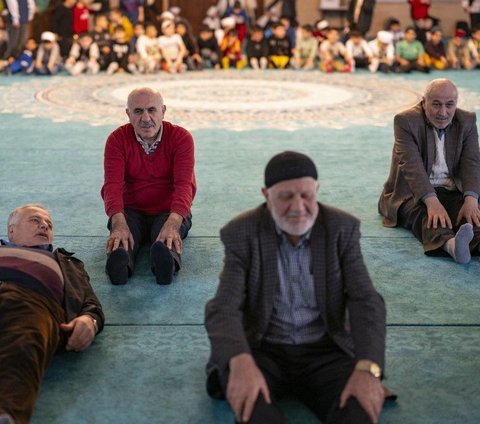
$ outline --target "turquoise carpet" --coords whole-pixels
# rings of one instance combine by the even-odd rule
[[[109,79],[105,77],[41,79],[0,77],[0,236],[5,237],[7,215],[13,207],[26,202],[40,202],[52,211],[56,228],[55,244],[74,251],[84,262],[106,313],[106,328],[87,352],[58,354],[45,377],[32,424],[125,423],[233,423],[233,417],[226,403],[209,399],[204,390],[204,366],[210,350],[202,322],[205,302],[214,295],[222,263],[223,249],[218,237],[219,228],[238,213],[260,203],[264,165],[272,155],[287,148],[308,153],[318,165],[321,201],[349,211],[361,219],[363,253],[374,283],[386,300],[388,313],[387,384],[399,394],[398,404],[384,408],[381,423],[480,423],[480,305],[480,260],[475,257],[469,265],[459,266],[447,258],[426,258],[420,245],[406,230],[382,228],[375,206],[388,170],[393,139],[392,120],[394,113],[415,102],[429,77],[420,74],[403,77],[356,75],[328,77],[318,73],[266,73],[264,88],[258,73],[195,74],[176,78],[158,77],[140,81],[125,76]],[[106,220],[99,192],[103,181],[103,146],[108,133],[125,119],[121,95],[132,84],[165,84],[167,118],[191,129],[195,139],[198,191],[193,208],[193,227],[185,243],[184,267],[171,286],[157,286],[147,266],[147,250],[142,251],[136,273],[126,286],[111,286],[104,272]],[[452,78],[461,88],[461,105],[480,112],[480,72],[435,73]],[[231,100],[217,86],[216,101],[194,84],[216,83],[216,78],[241,83],[244,91]],[[315,423],[312,414],[293,399],[283,402],[290,423]],[[190,98],[182,102],[182,84],[188,85]],[[332,104],[338,94],[350,96],[348,101]],[[261,89],[262,104],[252,96]],[[311,93],[323,98],[321,104],[311,98]],[[206,104],[197,106],[195,95]]]

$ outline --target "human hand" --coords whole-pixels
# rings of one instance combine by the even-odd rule
[[[90,315],[82,315],[75,318],[68,323],[60,325],[62,331],[71,332],[66,345],[66,351],[75,351],[77,352],[85,350],[94,341],[96,330],[93,319]]]
[[[118,247],[123,246],[126,250],[133,249],[134,245],[134,240],[127,223],[123,213],[117,213],[111,217],[111,224],[112,228],[110,234],[107,240],[106,250],[108,254],[117,249]]]
[[[245,422],[249,421],[256,401],[261,392],[266,402],[270,405],[271,401],[268,387],[263,375],[257,366],[251,354],[244,353],[235,356],[230,359],[229,365],[230,371],[226,393],[226,397],[234,412],[238,422]]]
[[[465,196],[463,205],[460,210],[456,221],[456,225],[460,225],[463,218],[469,223],[475,226],[480,227],[480,211],[478,201],[475,197],[471,196]]]
[[[178,254],[182,254],[182,240],[179,231],[181,225],[183,221],[183,217],[176,213],[172,212],[169,217],[165,222],[158,235],[155,241],[160,241],[166,245],[170,250],[175,250]]]
[[[443,228],[448,228],[452,229],[452,224],[449,216],[445,209],[436,196],[432,196],[424,200],[425,205],[426,203],[428,217],[427,228],[432,228],[437,229],[439,224]]]
[[[350,396],[354,396],[370,418],[371,422],[377,424],[384,400],[384,390],[382,385],[380,379],[365,371],[354,370],[349,379],[340,397],[340,409],[345,407]]]

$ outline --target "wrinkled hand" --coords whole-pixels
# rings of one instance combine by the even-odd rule
[[[478,201],[475,197],[471,196],[467,196],[464,198],[464,202],[460,210],[456,221],[456,225],[459,225],[463,219],[474,226],[480,227],[480,211]]]
[[[158,238],[157,236],[156,241],[160,241],[164,243],[170,250],[175,250],[178,254],[182,254],[182,240],[179,231],[184,218],[180,215],[172,212],[169,217],[165,222],[159,233]]]
[[[433,196],[425,199],[424,203],[426,204],[427,208],[428,219],[427,228],[432,228],[437,229],[439,224],[443,228],[448,228],[452,229],[452,224],[449,216],[445,209],[436,196]]]
[[[368,415],[372,423],[377,423],[384,401],[384,390],[380,380],[369,373],[365,371],[354,370],[347,383],[340,397],[340,408],[344,408],[350,396],[354,396]]]
[[[59,325],[64,332],[71,332],[66,345],[66,350],[79,352],[85,350],[94,340],[96,332],[92,317],[88,315],[82,315],[75,318],[68,323]]]
[[[247,422],[250,418],[255,404],[259,394],[262,393],[264,398],[267,403],[271,403],[269,391],[268,387],[263,375],[255,363],[253,357],[249,354],[244,353],[231,358],[229,364],[230,371],[226,393],[226,397],[234,412],[238,422]]]
[[[107,240],[106,248],[107,254],[111,253],[112,251],[117,249],[118,247],[123,246],[126,250],[133,249],[134,245],[134,241],[123,213],[118,213],[113,215],[111,219],[112,228],[109,236]]]

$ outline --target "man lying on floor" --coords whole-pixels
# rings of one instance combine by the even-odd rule
[[[265,170],[265,186],[262,190],[266,203],[235,218],[221,230],[221,239],[225,246],[224,266],[215,297],[207,304],[205,323],[211,345],[211,356],[207,368],[207,391],[212,397],[228,399],[238,422],[279,424],[286,422],[276,400],[285,393],[291,393],[304,402],[323,422],[355,424],[377,422],[387,393],[381,382],[385,351],[386,315],[383,299],[373,286],[360,251],[359,221],[347,213],[317,202],[318,183],[316,167],[309,157],[296,152],[284,152],[272,157]]]
[[[61,247],[52,251],[53,225],[50,214],[40,205],[29,204],[15,208],[8,218],[8,241],[1,240],[0,255],[0,424],[27,424],[34,408],[42,378],[56,350],[62,345],[66,350],[80,352],[87,348],[104,326],[104,315],[99,301],[93,291],[82,262]]]

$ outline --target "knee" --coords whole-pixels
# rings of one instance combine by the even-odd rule
[[[255,404],[250,420],[242,423],[255,424],[262,424],[269,423],[282,424],[286,422],[283,414],[278,406],[276,402],[272,401],[272,403],[268,404],[261,393],[260,393]]]
[[[335,408],[331,410],[327,418],[326,422],[330,424],[343,423],[367,424],[371,424],[371,420],[366,412],[362,407],[355,397],[351,396],[344,407],[340,408],[338,404],[333,407]]]

